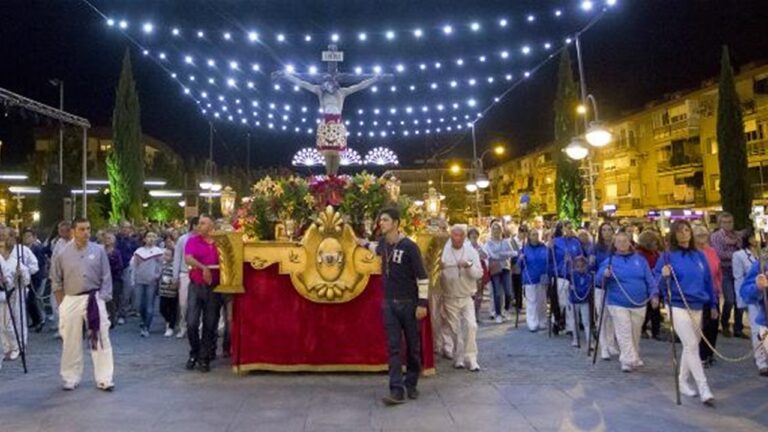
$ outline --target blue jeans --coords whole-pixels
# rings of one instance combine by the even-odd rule
[[[503,269],[500,273],[491,276],[491,280],[493,288],[495,314],[500,317],[502,310],[502,298],[505,296],[503,300],[504,310],[508,311],[510,308],[512,297],[512,290],[510,273],[510,269]]]
[[[382,308],[383,312],[383,318],[388,341],[389,367],[389,381],[390,393],[403,395],[403,387],[410,388],[416,388],[421,370],[421,353],[419,325],[415,315],[417,304],[414,300],[395,300],[389,299],[384,301]],[[407,365],[406,376],[404,381],[402,374],[401,345],[403,335],[405,336]]]
[[[135,288],[140,299],[140,312],[142,323],[142,327],[149,330],[152,322],[154,308],[157,291],[157,283],[149,284],[144,284],[136,283]]]

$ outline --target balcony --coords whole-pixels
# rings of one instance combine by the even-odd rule
[[[756,200],[768,200],[768,183],[755,183],[751,185],[752,193],[752,198]]]
[[[687,171],[694,172],[703,168],[702,160],[702,156],[697,154],[684,154],[682,155],[675,155],[667,161],[659,162],[657,169],[659,173],[669,173]]]
[[[655,141],[664,141],[678,139],[683,139],[699,135],[700,122],[698,117],[694,117],[687,120],[681,121],[669,125],[653,128],[653,134]]]

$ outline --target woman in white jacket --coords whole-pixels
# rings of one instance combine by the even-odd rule
[[[0,340],[2,347],[2,355],[0,355],[0,366],[4,357],[14,361],[20,354],[19,340],[25,347],[27,340],[27,329],[21,320],[23,311],[19,301],[19,294],[25,287],[29,285],[31,280],[29,268],[25,265],[18,262],[6,244],[6,236],[2,235],[0,239],[0,271],[2,271],[2,283],[5,289],[0,297]],[[16,331],[18,330],[20,339],[17,339]],[[11,311],[13,315],[13,320],[11,320]]]
[[[467,368],[471,371],[479,371],[480,367],[477,361],[477,349],[476,338],[477,326],[474,303],[472,296],[476,292],[477,280],[481,278],[483,273],[478,253],[466,240],[466,228],[461,225],[454,225],[451,229],[451,239],[444,247],[441,259],[443,298],[444,325],[446,330],[443,334],[443,352],[454,358],[456,368]]]

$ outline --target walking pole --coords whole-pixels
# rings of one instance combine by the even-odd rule
[[[676,404],[681,406],[681,400],[679,384],[679,366],[676,353],[674,324],[673,313],[671,301],[671,289],[670,276],[666,277],[667,300],[667,304],[669,308],[670,323],[671,327],[670,337],[673,368],[675,385],[676,399]],[[665,260],[665,265],[670,266],[670,271],[672,270],[669,259],[669,251],[664,254]]]
[[[593,356],[592,362],[593,366],[596,364],[596,360],[599,349],[600,336],[604,319],[605,308],[607,299],[607,288],[606,279],[604,275],[603,276],[602,282],[603,294],[598,321],[597,334]],[[612,264],[613,252],[609,256],[609,263],[607,268],[612,271]]]
[[[517,298],[515,298],[515,306],[516,310],[515,321],[515,329],[517,329],[519,324],[520,307],[522,303],[522,296],[524,295],[522,269],[522,262],[524,259],[524,253],[523,258],[518,261],[518,265],[521,269],[520,278],[520,306],[518,304]],[[527,242],[527,235],[520,250],[521,251],[525,251],[525,246]]]
[[[590,357],[592,355],[593,343],[595,339],[594,328],[594,301],[595,279],[595,275],[593,271],[592,276],[592,280],[591,289],[588,297],[589,311],[588,316],[590,332],[589,333],[590,340],[588,342],[587,357]]]

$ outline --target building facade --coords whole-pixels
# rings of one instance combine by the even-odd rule
[[[598,212],[623,217],[645,217],[650,210],[699,214],[720,209],[719,183],[721,175],[749,175],[755,205],[765,206],[768,198],[768,64],[759,66],[745,65],[736,77],[736,85],[743,110],[749,169],[747,173],[719,173],[716,121],[718,88],[716,79],[705,82],[699,90],[677,93],[660,102],[649,103],[640,111],[606,123],[615,138],[607,147],[591,150]],[[525,193],[529,194],[533,202],[541,205],[542,213],[553,214],[557,211],[554,193],[555,174],[554,167],[555,147],[550,145],[491,169],[489,175],[494,185],[491,200],[492,212],[497,215],[516,215],[520,210],[520,197]],[[584,204],[585,215],[591,211],[588,191]],[[585,185],[587,171],[584,161]]]

